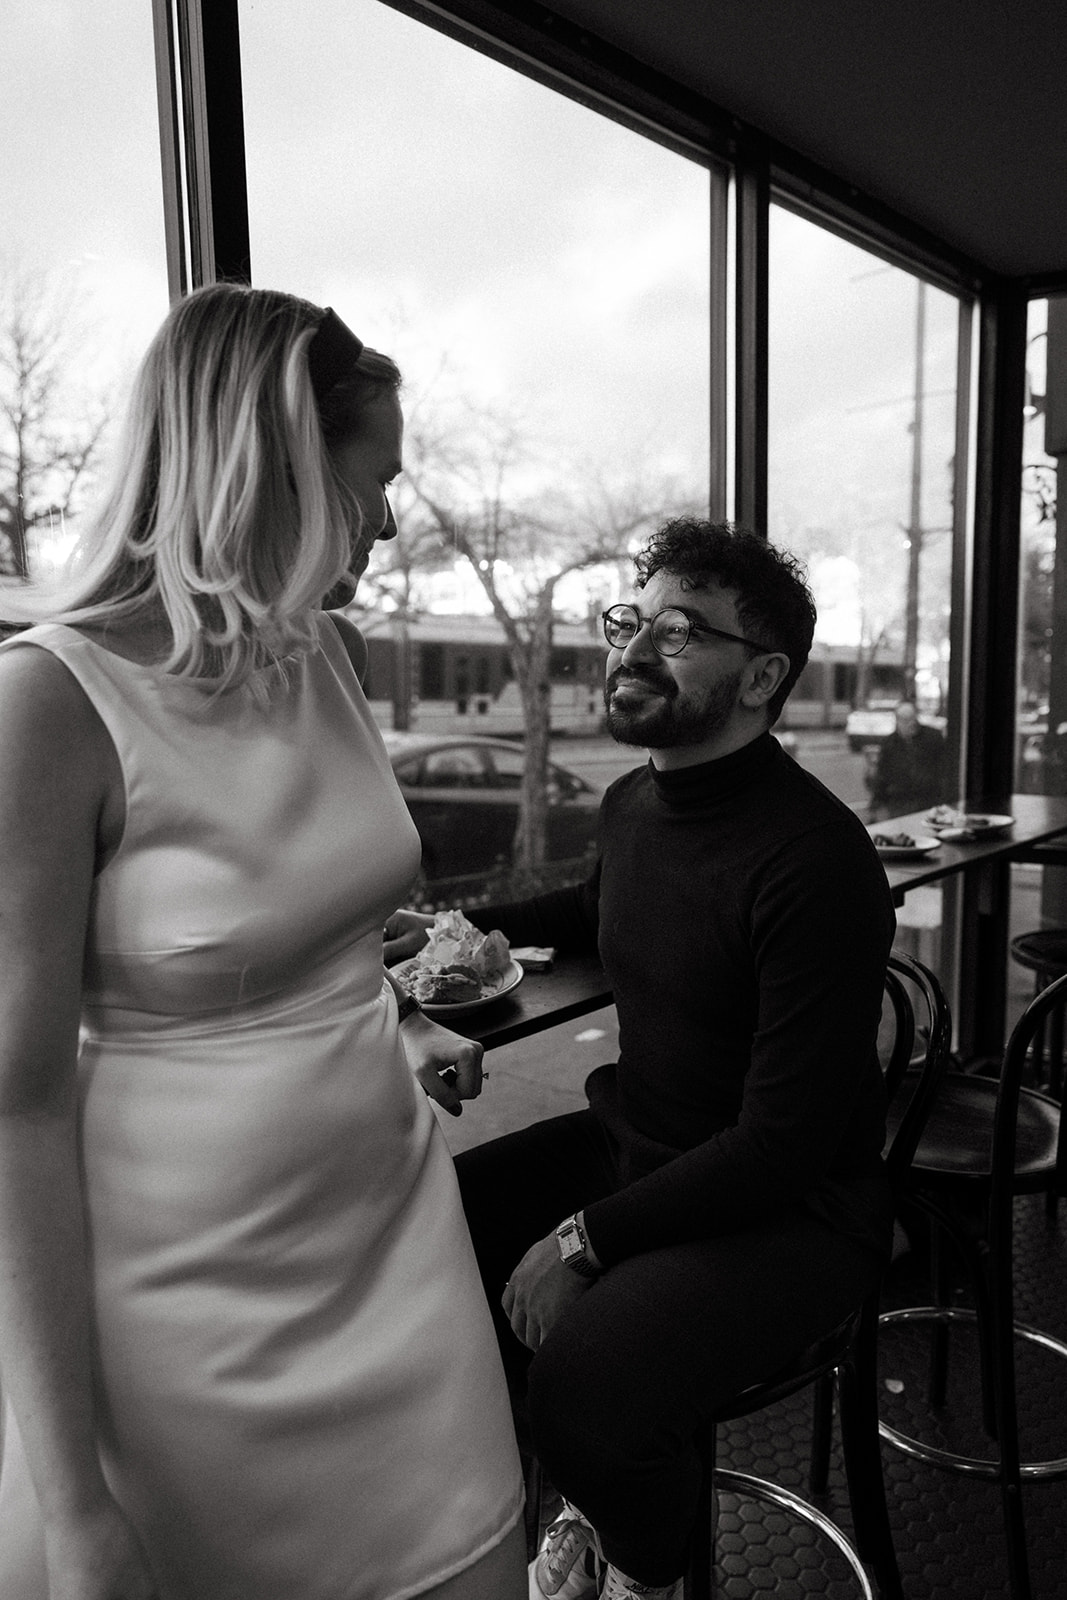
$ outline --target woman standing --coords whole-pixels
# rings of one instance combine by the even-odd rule
[[[335,315],[281,293],[220,285],[187,297],[166,320],[140,370],[116,481],[74,579],[0,653],[0,1359],[19,1434],[9,1441],[0,1506],[0,1588],[12,1600],[305,1600],[515,1600],[526,1591],[519,1471],[496,1347],[430,1095],[452,1110],[481,1087],[480,1049],[404,1009],[382,966],[382,927],[418,871],[419,845],[359,684],[364,645],[352,626],[322,610],[322,596],[351,597],[374,541],[396,533],[385,490],[401,466],[397,368],[358,341]],[[36,1503],[49,1588],[27,1576],[25,1528],[3,1505]]]

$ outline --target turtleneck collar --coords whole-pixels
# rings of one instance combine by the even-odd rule
[[[670,808],[681,809],[730,797],[759,781],[770,767],[781,755],[780,746],[769,732],[765,732],[739,749],[719,758],[690,766],[665,770],[657,770],[650,760],[647,766],[657,794]]]

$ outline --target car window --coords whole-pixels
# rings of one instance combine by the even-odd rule
[[[457,746],[430,752],[424,759],[422,781],[424,786],[468,789],[485,787],[490,781],[481,752],[471,747]]]
[[[494,749],[491,754],[491,762],[495,772],[496,786],[504,788],[517,788],[521,786],[524,764],[524,754],[521,748],[509,749]]]
[[[421,781],[421,761],[416,757],[394,766],[394,773],[399,784],[404,787],[417,787]]]
[[[548,779],[550,793],[559,799],[569,799],[582,792],[583,784],[574,774],[554,766],[549,768]]]

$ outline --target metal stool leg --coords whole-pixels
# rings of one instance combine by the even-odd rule
[[[813,1384],[813,1404],[812,1441],[809,1468],[809,1491],[814,1495],[825,1494],[828,1484],[832,1435],[834,1384],[833,1374],[827,1372]]]
[[[838,1381],[843,1454],[857,1548],[867,1567],[875,1574],[882,1600],[905,1600],[889,1521],[879,1437],[877,1359],[878,1319],[877,1307],[873,1303],[865,1309],[849,1360],[839,1369]]]
[[[716,1448],[717,1437],[715,1428],[712,1424],[703,1437],[701,1453],[703,1470],[697,1513],[683,1588],[683,1600],[713,1600],[717,1513],[717,1500],[715,1482]]]

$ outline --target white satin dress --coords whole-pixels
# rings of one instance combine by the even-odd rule
[[[218,697],[112,654],[64,625],[40,625],[2,648],[48,648],[79,681],[115,742],[126,786],[127,822],[120,848],[96,879],[86,960],[81,1073],[81,1145],[95,1297],[102,1456],[116,1495],[141,1530],[167,1600],[403,1600],[455,1575],[498,1543],[521,1515],[521,1478],[502,1373],[444,1139],[405,1058],[382,965],[382,923],[403,899],[419,865],[419,843],[349,659],[329,618],[320,618],[320,645],[262,705],[248,688]],[[32,1502],[16,1442],[0,1480],[0,1510]],[[3,1600],[35,1600],[29,1579],[24,1594],[6,1587]]]

